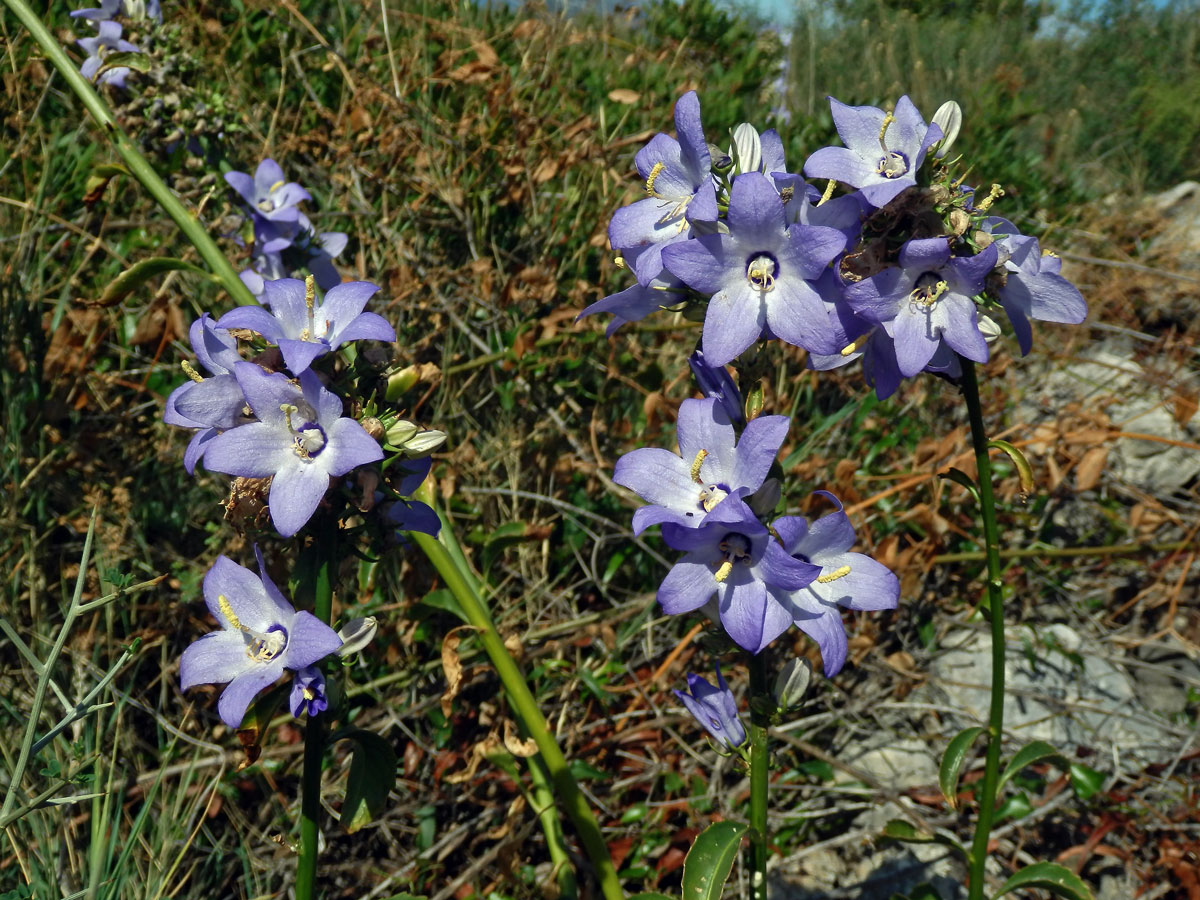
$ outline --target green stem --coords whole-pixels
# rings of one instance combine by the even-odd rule
[[[767,893],[768,825],[767,820],[769,772],[768,730],[770,718],[767,708],[772,699],[767,680],[765,656],[761,653],[749,655],[751,729],[750,733],[750,817],[751,889],[752,900],[766,900]]]
[[[312,900],[315,890],[320,828],[322,766],[326,740],[326,729],[324,716],[310,716],[306,719],[301,789],[300,849],[297,863],[295,900]],[[314,615],[323,622],[332,624],[332,599],[337,552],[336,522],[327,524],[333,530],[306,550],[299,567],[302,589],[297,591],[298,595],[309,594]]]
[[[999,773],[1003,726],[1005,674],[1005,641],[999,542],[987,436],[984,429],[982,410],[974,363],[960,357],[963,372],[962,389],[967,405],[973,446],[975,451],[978,474],[978,482],[987,558],[987,588],[991,621],[992,663],[990,706],[985,774],[979,799],[980,809],[969,861],[969,900],[982,900],[985,883],[985,868],[989,838],[993,822]]]
[[[534,741],[556,792],[576,828],[585,850],[595,869],[605,900],[623,900],[624,893],[597,821],[552,734],[518,666],[508,651],[477,591],[473,574],[460,568],[447,546],[437,539],[418,532],[410,532],[410,537],[424,553],[458,601],[470,624],[476,628],[481,641],[500,678],[515,714]],[[442,527],[443,538],[450,538],[449,529]]]
[[[33,38],[106,135],[132,175],[136,178],[184,233],[216,277],[239,304],[258,305],[225,256],[204,228],[162,180],[115,120],[104,101],[88,80],[83,77],[54,37],[24,0],[3,0]]]

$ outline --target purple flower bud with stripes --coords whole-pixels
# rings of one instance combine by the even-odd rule
[[[626,454],[617,462],[613,478],[617,483],[634,491],[651,505],[638,509],[633,516],[633,533],[638,534],[654,524],[669,522],[692,528],[699,527],[708,515],[729,495],[750,495],[762,485],[788,432],[789,420],[786,416],[761,416],[748,423],[739,442],[729,415],[718,401],[713,399],[688,399],[680,405],[676,425],[681,456],[661,448],[641,448]]]
[[[675,615],[699,610],[715,598],[715,615],[734,642],[753,653],[758,653],[793,623],[793,614],[780,598],[807,585],[820,574],[819,566],[789,556],[737,494],[726,497],[707,515],[699,528],[689,528],[669,522],[662,525],[663,540],[674,549],[685,551],[686,555],[670,569],[658,591],[658,600],[666,614]]]
[[[338,649],[342,642],[334,630],[310,613],[295,610],[268,576],[260,550],[255,546],[259,575],[220,555],[204,578],[203,591],[206,605],[223,629],[205,635],[185,649],[180,661],[181,689],[207,683],[228,683],[219,700],[217,709],[223,722],[231,728],[238,728],[254,696],[278,680],[285,670],[302,671]]]
[[[834,352],[834,337],[823,299],[812,284],[846,245],[846,236],[833,228],[786,224],[784,205],[771,180],[759,172],[750,172],[734,179],[728,214],[729,234],[707,234],[663,249],[663,266],[699,293],[710,295],[703,328],[702,348],[710,365],[725,365],[744,351],[767,330],[787,342],[817,352]]]
[[[212,471],[252,478],[272,477],[269,498],[270,517],[279,534],[289,538],[307,523],[330,486],[331,477],[344,475],[356,467],[382,459],[382,448],[357,422],[342,415],[342,400],[325,388],[312,370],[300,374],[298,386],[281,373],[269,373],[253,363],[241,362],[233,370],[248,404],[258,420],[223,432],[211,440],[205,455],[205,467]]]
[[[836,511],[810,523],[804,517],[784,517],[774,521],[773,526],[784,550],[799,560],[820,567],[817,577],[803,588],[780,594],[779,598],[793,617],[796,626],[818,643],[827,677],[837,674],[845,662],[848,646],[839,607],[855,610],[884,610],[897,608],[899,593],[899,580],[887,567],[863,554],[849,551],[856,539],[855,531],[839,500],[829,492],[817,491],[836,505]]]
[[[698,349],[688,358],[689,366],[700,390],[706,397],[716,400],[729,418],[736,425],[744,425],[743,399],[737,386],[725,366],[711,366],[706,362],[702,350]]]
[[[805,163],[804,172],[808,178],[832,179],[862,190],[863,198],[876,207],[882,207],[907,188],[916,185],[916,175],[930,147],[944,137],[939,125],[926,125],[918,110],[906,95],[897,101],[893,114],[870,106],[852,107],[830,98],[833,121],[845,147],[824,147],[813,153]]]
[[[224,328],[247,328],[260,334],[267,340],[278,345],[289,369],[298,375],[308,369],[313,360],[347,342],[363,339],[395,341],[395,333],[391,325],[378,314],[363,311],[368,300],[379,288],[370,282],[348,282],[332,288],[318,304],[315,295],[315,280],[306,283],[295,278],[264,282],[263,303],[270,311],[261,306],[243,306],[230,311],[217,323]]]
[[[205,313],[189,328],[189,337],[198,362],[212,377],[204,378],[185,362],[184,368],[191,379],[173,391],[167,400],[164,421],[168,424],[197,430],[185,451],[184,463],[187,473],[193,474],[195,465],[204,455],[210,441],[222,431],[235,427],[248,421],[244,414],[245,399],[233,372],[234,366],[242,361],[237,349],[237,342]]]
[[[672,691],[722,749],[735,750],[746,742],[746,731],[738,715],[737,703],[717,665],[715,669],[717,681],[716,687],[699,675],[688,673],[688,692]]]

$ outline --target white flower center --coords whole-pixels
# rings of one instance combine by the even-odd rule
[[[746,270],[746,277],[752,289],[761,293],[771,292],[774,288],[776,277],[779,269],[777,261],[770,254],[760,253],[749,260]]]
[[[219,609],[233,629],[240,631],[249,638],[246,649],[247,657],[257,662],[268,662],[276,658],[286,649],[288,641],[287,631],[281,625],[275,624],[271,626],[264,632],[256,631],[241,623],[226,595],[218,595],[217,601]]]
[[[300,418],[300,408],[293,404],[282,404],[279,409],[284,412],[286,425],[293,438],[293,451],[300,459],[308,461],[320,454],[327,442],[327,436],[320,424],[312,421],[316,413],[306,406],[306,418],[297,426],[294,420]]]
[[[948,284],[937,272],[927,272],[919,276],[909,296],[910,302],[925,309],[929,309],[936,305],[938,299],[948,291]]]

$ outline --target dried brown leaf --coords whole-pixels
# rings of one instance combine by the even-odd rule
[[[461,625],[448,632],[443,640],[441,654],[443,667],[447,681],[447,687],[440,700],[441,709],[446,719],[450,718],[452,711],[452,702],[461,689],[464,671],[457,650],[461,640],[460,632],[477,630],[473,626],[467,625]]]
[[[1075,490],[1080,491],[1090,490],[1098,484],[1105,468],[1109,451],[1108,446],[1095,446],[1085,452],[1075,472]]]
[[[608,99],[614,102],[629,105],[633,105],[641,98],[639,93],[630,89],[618,88],[608,92]]]
[[[516,732],[516,728],[512,720],[506,719],[504,725],[504,747],[512,754],[517,757],[526,758],[533,756],[538,752],[536,742],[531,738],[521,741]]]

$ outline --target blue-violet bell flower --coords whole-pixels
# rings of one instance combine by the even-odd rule
[[[334,630],[307,611],[296,612],[267,574],[260,550],[254,548],[260,571],[259,576],[224,556],[219,556],[203,579],[203,594],[209,611],[221,625],[221,630],[205,635],[186,648],[180,660],[181,689],[205,683],[228,683],[217,704],[220,717],[227,726],[237,729],[255,695],[279,679],[285,670],[300,671],[336,651],[342,642]]]
[[[793,624],[794,615],[780,598],[809,584],[821,571],[818,566],[789,556],[739,496],[733,494],[720,502],[705,518],[699,528],[689,528],[670,522],[662,524],[662,536],[667,545],[687,553],[667,574],[656,595],[666,615],[675,615],[695,611],[715,600],[715,615],[734,642],[755,655]]]
[[[786,552],[803,561],[820,567],[820,574],[805,587],[781,596],[792,614],[796,625],[816,642],[821,652],[826,677],[835,675],[845,663],[848,646],[839,607],[855,610],[884,610],[897,608],[899,593],[899,580],[887,567],[866,555],[850,551],[856,540],[855,531],[839,500],[829,492],[817,491],[835,504],[837,510],[810,523],[804,517],[784,517],[774,521],[773,526]]]
[[[223,328],[246,328],[261,334],[267,341],[278,345],[288,368],[297,375],[308,369],[313,360],[347,342],[364,339],[394,342],[395,332],[391,325],[378,314],[363,311],[366,303],[379,287],[369,282],[347,282],[330,289],[318,304],[315,295],[315,283],[290,278],[264,282],[263,306],[243,306],[226,313],[218,323]]]
[[[212,439],[205,454],[205,467],[212,471],[252,478],[272,477],[268,501],[271,520],[281,536],[290,537],[306,524],[329,488],[331,477],[342,476],[358,466],[383,459],[382,447],[355,420],[342,416],[342,400],[323,386],[314,371],[301,373],[298,386],[281,373],[270,373],[253,363],[243,362],[236,365],[233,371],[249,406],[258,420],[223,432]]]
[[[116,21],[101,21],[98,25],[98,34],[94,37],[78,39],[76,43],[89,54],[80,67],[80,74],[85,78],[96,83],[109,84],[122,89],[126,87],[125,79],[131,71],[128,67],[116,66],[100,72],[105,57],[111,52],[139,52],[139,47],[122,38],[122,26]]]
[[[610,338],[623,325],[639,320],[661,309],[683,302],[687,297],[687,287],[675,276],[661,268],[661,254],[655,266],[648,268],[641,263],[651,254],[651,248],[636,248],[628,253],[625,260],[637,277],[637,282],[629,288],[603,298],[585,308],[577,317],[577,321],[585,316],[601,313],[612,313],[613,318],[606,328],[605,336]]]
[[[966,358],[981,363],[988,360],[987,342],[979,327],[976,303],[972,298],[983,290],[985,277],[996,266],[998,251],[995,243],[972,257],[952,257],[949,241],[943,237],[911,240],[901,247],[898,267],[889,267],[875,275],[844,287],[844,299],[859,315],[873,324],[883,325],[894,341],[899,372],[909,378],[928,366],[943,341],[952,350]]]
[[[240,171],[230,171],[225,174],[225,180],[243,199],[255,214],[271,222],[293,224],[297,223],[300,213],[298,206],[300,202],[311,199],[311,195],[296,182],[287,182],[282,169],[274,159],[266,158],[259,164],[253,177]]]
[[[393,524],[398,532],[416,531],[436,537],[440,530],[441,523],[436,511],[422,501],[410,499],[399,499],[386,504],[382,507],[382,514]],[[411,498],[425,480],[432,466],[432,457],[427,456],[416,459],[406,459],[402,464],[407,473],[393,488],[403,498]]]
[[[193,474],[196,463],[202,459],[209,443],[217,434],[246,422],[243,412],[245,400],[240,387],[233,373],[233,367],[241,361],[236,340],[220,328],[206,312],[190,326],[189,336],[197,361],[211,377],[204,378],[188,366],[184,366],[191,379],[172,392],[167,399],[164,420],[168,424],[197,430],[185,451],[184,463],[187,474]]]
[[[1033,345],[1030,319],[1065,324],[1079,324],[1087,317],[1087,303],[1077,288],[1061,275],[1061,258],[1041,251],[1036,238],[1019,234],[1014,226],[999,217],[994,217],[989,221],[999,250],[1000,267],[988,278],[988,287],[998,298],[1012,324],[1022,355],[1027,355]],[[1002,227],[1006,233],[998,233]]]
[[[824,301],[812,284],[846,245],[846,236],[833,228],[785,224],[784,205],[771,180],[757,171],[738,176],[733,183],[728,214],[729,234],[707,234],[663,249],[663,263],[666,269],[698,292],[710,295],[702,333],[702,349],[710,365],[723,365],[733,360],[759,338],[765,330],[787,342],[815,352],[834,352],[834,340]]]
[[[737,703],[717,665],[715,669],[717,686],[696,674],[688,673],[688,692],[672,691],[721,748],[735,750],[746,742],[746,731],[738,715]]]
[[[617,210],[610,221],[609,236],[612,248],[623,251],[645,245],[654,245],[686,236],[689,221],[716,222],[718,215],[715,187],[711,173],[711,155],[702,129],[698,96],[692,91],[683,95],[675,105],[675,121],[678,140],[661,133],[652,138],[635,156],[635,166],[644,183],[648,197]],[[652,254],[643,265],[653,269],[658,265]],[[646,280],[655,273],[650,271],[639,280]]]
[[[314,665],[305,667],[294,674],[289,697],[289,707],[292,715],[297,719],[303,714],[313,717],[328,709],[325,678],[319,668]]]
[[[916,175],[930,146],[944,138],[939,125],[926,125],[917,108],[906,95],[897,101],[893,114],[870,106],[852,107],[830,98],[833,121],[845,147],[824,147],[813,153],[804,164],[804,174],[810,178],[832,179],[859,189],[867,201],[877,208],[885,205],[907,188],[916,184]]]
[[[687,527],[698,527],[727,496],[751,494],[762,485],[779,450],[787,436],[790,420],[784,416],[761,416],[749,422],[738,441],[730,416],[720,402],[714,399],[687,399],[679,407],[676,425],[680,456],[662,448],[639,448],[624,455],[616,463],[613,479],[619,484],[632,490],[650,504],[637,510],[633,517],[633,530],[637,535],[655,523],[671,522]]]

